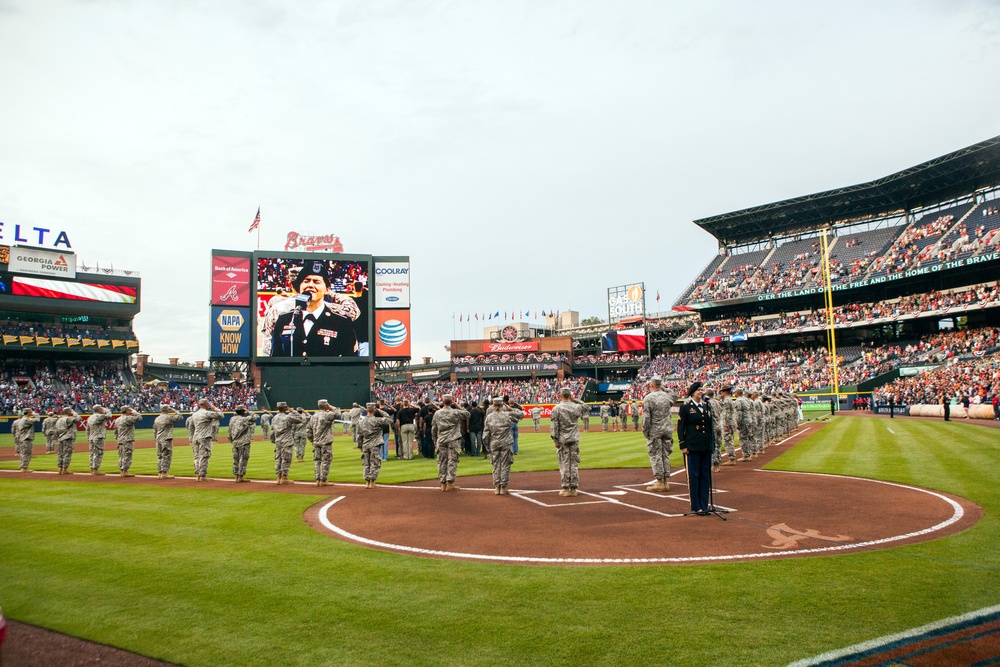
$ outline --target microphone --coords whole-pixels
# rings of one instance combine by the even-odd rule
[[[306,306],[307,306],[310,300],[309,296],[304,294],[300,294],[295,297],[295,310],[300,311]]]

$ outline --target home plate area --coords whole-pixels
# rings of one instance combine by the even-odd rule
[[[764,471],[745,465],[715,474],[715,502],[728,520],[713,516],[684,516],[690,509],[683,472],[672,476],[668,493],[646,492],[651,477],[648,469],[583,470],[577,497],[560,497],[558,473],[550,471],[512,474],[509,496],[495,496],[490,476],[459,478],[460,492],[443,494],[434,482],[380,486],[373,490],[337,484],[334,496],[311,507],[303,517],[312,527],[335,538],[374,548],[423,557],[544,565],[658,564],[750,560],[833,554],[903,545],[953,534],[973,525],[981,516],[980,508],[969,501],[934,491],[873,480],[838,476]]]

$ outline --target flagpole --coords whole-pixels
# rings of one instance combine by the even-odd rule
[[[259,252],[260,248],[260,225],[258,222],[257,229],[257,249]],[[259,204],[258,214],[260,209],[260,205]]]

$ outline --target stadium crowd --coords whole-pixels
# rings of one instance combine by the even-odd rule
[[[450,393],[458,403],[471,402],[481,403],[483,400],[498,396],[509,396],[512,401],[522,405],[539,403],[546,404],[558,402],[558,393],[561,387],[565,386],[570,388],[575,396],[580,396],[587,383],[587,378],[570,377],[563,380],[547,379],[531,380],[508,380],[458,381],[459,382],[439,381],[419,383],[373,384],[372,390],[376,400],[384,400],[390,404],[396,404],[404,398],[414,402],[429,396],[433,400]]]
[[[82,413],[90,412],[94,405],[102,405],[116,410],[123,405],[128,405],[140,412],[157,412],[163,403],[185,412],[196,406],[198,399],[207,398],[224,410],[231,410],[238,405],[246,405],[251,409],[257,409],[257,393],[254,387],[236,384],[207,387],[192,387],[160,385],[156,386],[137,383],[131,373],[120,362],[112,361],[89,362],[85,364],[56,364],[54,368],[42,363],[30,363],[7,360],[0,367],[0,414],[13,414],[21,408],[30,407],[39,412],[57,411],[67,406]]]
[[[930,292],[903,297],[898,299],[874,303],[854,303],[836,307],[832,311],[836,325],[846,325],[878,319],[891,318],[966,306],[1000,305],[1000,287],[996,281],[955,290]],[[806,328],[807,327],[826,327],[826,310],[818,310],[784,313],[764,319],[752,319],[747,316],[737,316],[729,318],[724,322],[698,323],[686,331],[679,339],[683,340],[740,333],[760,334]]]
[[[956,225],[956,213],[944,213],[927,222],[918,221],[906,227],[885,247],[884,238],[885,228],[856,234],[831,250],[830,269],[833,284],[859,279],[867,275],[893,274],[924,266],[966,257],[1000,245],[1000,226],[996,219],[1000,212],[995,204],[983,205],[979,221],[975,215]],[[780,261],[783,245],[771,253],[760,251],[748,254],[748,259],[737,265],[723,264],[698,276],[691,292],[683,301],[689,303],[720,301],[766,293],[774,293],[817,285],[822,281],[821,254],[818,241],[805,248],[805,241],[789,241],[803,246],[803,250],[786,260]],[[868,236],[873,241],[871,250],[863,253],[860,247]],[[764,259],[769,256],[776,257],[769,262]],[[843,250],[844,259],[837,258]]]
[[[34,336],[81,339],[85,338],[100,339],[135,340],[134,332],[127,328],[123,328],[88,326],[83,328],[70,326],[50,325],[39,323],[27,323],[15,321],[1,321],[0,326],[0,335]]]

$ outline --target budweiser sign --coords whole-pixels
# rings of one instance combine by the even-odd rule
[[[297,232],[288,232],[286,241],[285,250],[324,251],[336,252],[337,253],[343,252],[343,246],[338,236],[332,234],[324,235],[304,235]]]
[[[524,342],[486,342],[483,346],[483,352],[497,354],[502,353],[519,352],[536,351],[540,348],[537,341],[528,341]]]

